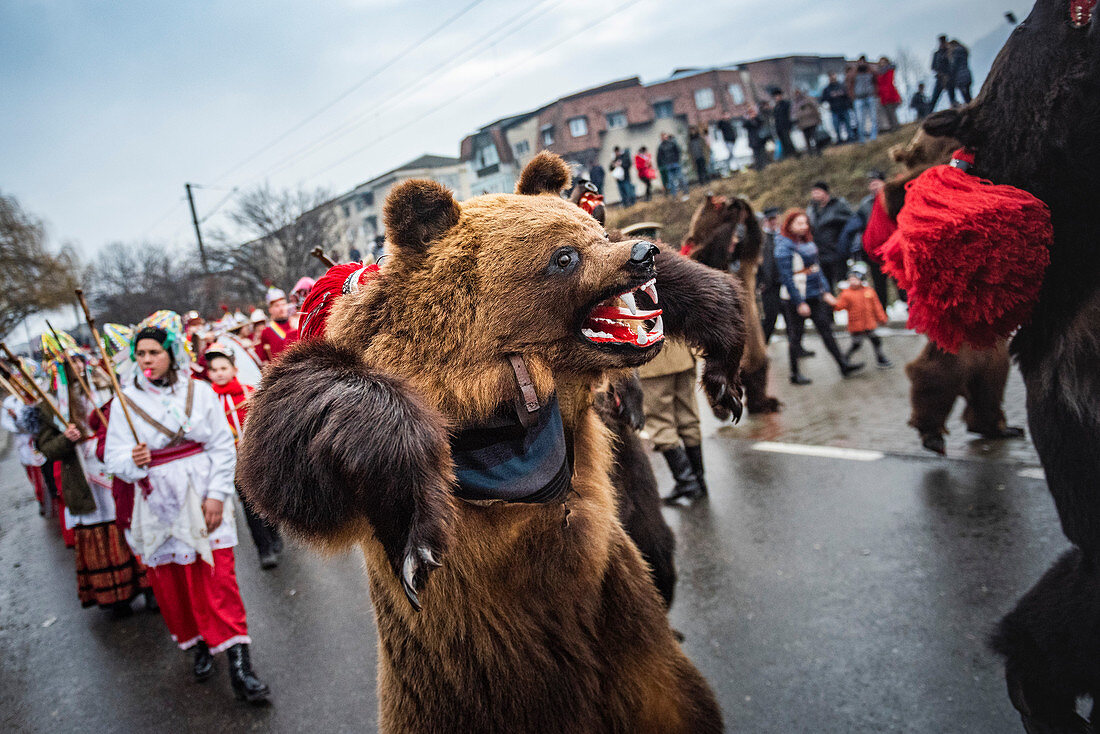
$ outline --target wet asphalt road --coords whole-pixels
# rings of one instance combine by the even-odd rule
[[[1066,547],[1044,483],[1011,458],[942,459],[889,453],[875,461],[860,461],[761,452],[753,440],[705,423],[711,500],[691,509],[665,511],[678,539],[679,584],[671,621],[686,636],[684,647],[715,689],[731,732],[1021,732],[1003,689],[999,663],[983,647],[990,626]],[[0,731],[269,731],[374,732],[374,633],[361,560],[353,554],[329,558],[291,546],[278,570],[261,572],[249,538],[238,548],[238,573],[250,620],[255,666],[274,689],[274,706],[255,710],[233,701],[224,669],[203,685],[189,681],[188,657],[175,649],[158,615],[140,613],[116,623],[98,610],[81,610],[76,599],[72,554],[62,546],[55,522],[42,521],[18,461],[10,451],[0,459]],[[823,370],[812,387],[825,396],[837,394]],[[656,466],[663,484],[668,471]]]

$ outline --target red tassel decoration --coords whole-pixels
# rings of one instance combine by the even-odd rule
[[[924,334],[945,350],[955,352],[963,342],[978,348],[989,348],[1027,321],[1038,297],[1054,234],[1049,209],[1041,200],[1018,188],[996,184],[967,173],[975,158],[969,151],[957,151],[951,164],[932,167],[906,186],[906,201],[898,216],[898,230],[873,254],[883,262],[883,271],[897,279],[899,286],[908,292],[909,327]]]
[[[356,292],[361,287],[377,276],[380,269],[377,264],[366,266],[359,262],[338,264],[332,267],[314,284],[302,305],[302,314],[299,330],[301,339],[307,339],[323,336],[329,312],[336,299],[344,295]]]

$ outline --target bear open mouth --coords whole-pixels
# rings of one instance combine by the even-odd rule
[[[1097,4],[1098,0],[1070,0],[1069,5],[1069,13],[1071,25],[1075,28],[1080,29],[1084,28],[1090,25],[1091,21],[1092,11]]]
[[[655,305],[659,302],[654,278],[639,286],[601,301],[591,310],[581,326],[581,336],[590,342],[603,345],[614,344],[630,345],[636,347],[649,347],[664,339],[662,309],[647,310],[639,309],[636,303],[636,292],[644,292]]]

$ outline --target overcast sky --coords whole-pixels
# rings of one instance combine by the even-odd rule
[[[336,194],[425,152],[457,155],[460,138],[485,123],[608,80],[635,75],[651,82],[679,66],[712,65],[792,53],[891,55],[903,46],[927,59],[940,32],[971,43],[1000,26],[1006,9],[1025,17],[1028,0],[605,0],[386,0],[143,2],[109,0],[10,0],[0,3],[0,189],[46,220],[53,242],[71,241],[88,257],[110,242],[153,240],[193,247],[193,235],[182,191],[185,180],[210,187],[196,191],[200,216],[206,215],[235,187],[247,188],[265,180],[278,187],[323,187]],[[407,49],[444,24],[444,28],[409,53]],[[218,226],[217,214],[205,226]]]

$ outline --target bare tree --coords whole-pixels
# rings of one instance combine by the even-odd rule
[[[0,334],[6,335],[21,321],[32,314],[72,302],[80,267],[79,261],[74,251],[67,247],[54,254],[47,248],[44,227],[40,220],[25,211],[14,197],[0,194]]]
[[[318,245],[327,251],[332,235],[334,217],[327,203],[330,197],[326,191],[318,188],[312,191],[286,189],[277,191],[265,184],[242,194],[233,209],[228,212],[228,218],[249,240],[242,244],[234,244],[231,236],[224,232],[213,232],[211,259],[220,275],[237,283],[240,288],[261,289],[268,283],[287,289],[303,274],[317,275],[324,268],[309,254]]]
[[[198,263],[173,257],[165,246],[150,243],[126,245],[116,242],[105,247],[89,271],[87,288],[93,310],[99,320],[131,324],[136,323],[156,310],[169,309],[182,313],[197,306],[202,291],[203,273]]]

